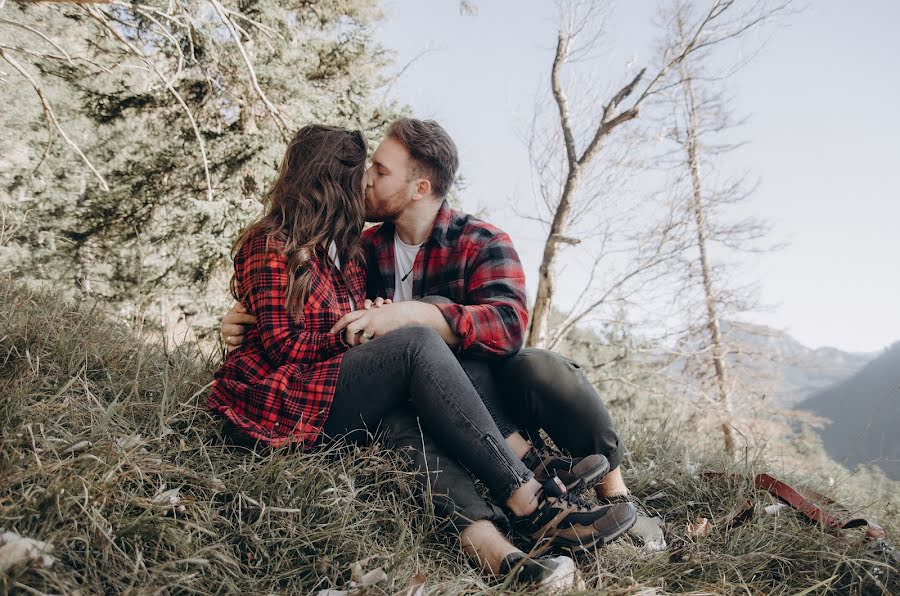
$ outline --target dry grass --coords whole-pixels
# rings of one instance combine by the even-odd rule
[[[47,593],[313,593],[324,588],[345,588],[354,562],[367,559],[364,568],[383,567],[389,579],[370,589],[370,593],[402,593],[417,572],[427,576],[426,593],[494,593],[498,587],[471,570],[436,521],[417,504],[410,475],[401,471],[391,453],[378,447],[338,446],[314,453],[254,451],[223,441],[219,423],[200,406],[218,358],[189,343],[175,348],[138,338],[128,327],[108,320],[91,304],[65,305],[51,294],[36,294],[4,281],[0,283],[0,528],[53,544],[53,566],[21,565],[0,576],[0,592]],[[744,481],[704,480],[686,460],[681,430],[632,425],[627,432],[631,449],[628,476],[637,493],[666,516],[673,549],[651,556],[623,541],[579,562],[590,592],[630,593],[650,587],[667,592],[759,593],[887,593],[900,591],[896,571],[861,547],[856,534],[847,543],[801,522],[795,515],[761,516],[730,532],[715,527],[707,537],[688,537],[685,524],[700,516],[715,520],[748,497],[763,506],[772,501]],[[702,467],[746,474],[762,466],[758,457],[736,464],[705,460]]]

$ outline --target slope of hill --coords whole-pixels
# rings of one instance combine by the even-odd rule
[[[723,335],[730,344],[738,348],[737,353],[728,356],[729,374],[752,393],[765,396],[776,407],[790,408],[819,392],[847,379],[876,357],[877,353],[848,352],[832,347],[809,348],[784,331],[761,325],[726,320],[722,325]],[[590,367],[591,356],[598,356],[597,347],[610,344],[608,339],[599,328],[587,325],[577,327],[569,333],[568,340],[556,349]],[[681,345],[674,349],[677,353],[664,353],[648,346],[636,347],[628,357],[635,363],[651,366],[655,363],[668,374],[678,376],[684,374],[688,361],[682,354],[698,350],[699,346]]]
[[[826,449],[831,457],[852,467],[859,463],[875,463],[891,478],[900,480],[900,372],[900,342],[897,342],[847,380],[819,392],[797,406],[827,418],[833,422],[821,434]]]
[[[15,558],[17,564],[0,572],[0,593],[315,593],[328,588],[345,589],[347,593],[411,593],[423,580],[428,594],[484,594],[512,592],[465,563],[457,542],[415,497],[415,482],[402,468],[400,455],[378,446],[347,445],[316,451],[244,449],[224,439],[220,421],[203,408],[204,394],[219,359],[189,342],[174,348],[106,318],[95,304],[71,305],[52,295],[31,292],[0,279],[0,523],[0,541],[30,539],[45,544]],[[772,498],[746,481],[730,481],[726,474],[747,475],[772,469],[768,462],[742,458],[730,463],[713,454],[705,458],[691,450],[691,432],[672,432],[669,426],[636,425],[622,430],[629,442],[627,482],[651,510],[666,518],[670,551],[649,557],[625,539],[579,558],[586,593],[813,593],[900,593],[900,579],[891,566],[875,561],[864,544],[849,545],[804,522],[792,510],[759,517],[737,529],[711,522],[703,534],[691,529],[701,518],[721,519],[748,501],[764,505]],[[864,486],[863,514],[878,518],[891,533],[898,527],[896,514],[882,515],[869,487]],[[354,581],[365,572],[379,570],[377,585],[360,588]],[[786,476],[821,488],[825,478]],[[707,469],[726,472],[725,478],[698,474]]]

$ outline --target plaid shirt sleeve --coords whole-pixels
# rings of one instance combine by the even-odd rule
[[[486,244],[472,247],[477,251],[466,275],[466,304],[446,303],[436,303],[451,328],[461,340],[456,349],[474,355],[501,357],[513,355],[522,348],[528,319],[525,290],[525,276],[519,257],[509,236],[503,232],[492,236]]]
[[[266,248],[264,238],[257,238],[252,244],[247,260],[247,278],[249,289],[249,304],[251,311],[257,318],[257,326],[264,349],[272,362],[277,366],[292,363],[308,364],[326,360],[346,350],[349,346],[344,340],[342,334],[308,331],[304,327],[302,318],[293,322],[284,304],[287,288],[287,270],[285,257],[270,248]],[[310,290],[314,295],[316,288],[314,284]]]

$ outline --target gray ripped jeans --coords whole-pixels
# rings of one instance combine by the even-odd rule
[[[469,471],[486,485],[497,503],[504,503],[515,489],[534,475],[510,449],[479,394],[454,354],[436,331],[427,327],[413,326],[399,329],[349,350],[344,355],[330,412],[323,429],[327,437],[346,435],[360,437],[382,426],[387,444],[399,449],[418,473],[418,481],[422,487],[429,483],[435,511],[439,516],[449,518],[460,531],[473,521],[482,519],[505,520],[502,512],[484,500],[475,489]]]

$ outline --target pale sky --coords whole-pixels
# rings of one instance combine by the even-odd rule
[[[772,240],[788,242],[788,248],[750,262],[770,311],[752,315],[750,319],[785,330],[809,347],[831,346],[850,351],[877,351],[900,339],[900,71],[900,0],[813,0],[803,12],[785,20],[755,60],[730,81],[738,112],[750,118],[740,137],[750,142],[729,160],[762,182],[748,204],[753,213],[774,223]],[[430,51],[412,63],[390,92],[400,101],[411,106],[416,117],[438,119],[455,139],[461,153],[461,171],[467,182],[462,201],[468,211],[487,208],[487,219],[510,233],[523,259],[531,299],[545,235],[539,225],[517,217],[509,206],[511,200],[524,208],[533,205],[528,156],[521,135],[533,112],[536,96],[544,91],[554,50],[557,26],[553,3],[544,1],[477,0],[476,16],[461,16],[457,0],[385,0],[386,19],[379,29],[379,41],[396,52],[398,69],[424,50]],[[646,63],[650,58],[655,2],[619,2],[611,16],[606,59],[596,74],[599,81],[621,82],[627,61]]]

